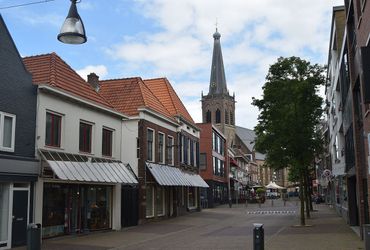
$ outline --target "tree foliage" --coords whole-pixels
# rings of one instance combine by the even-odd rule
[[[253,98],[253,105],[257,106],[260,112],[255,130],[257,137],[255,144],[256,150],[266,154],[266,162],[268,166],[276,169],[280,169],[289,166],[298,166],[309,165],[313,158],[316,151],[319,150],[322,144],[320,135],[316,132],[316,128],[319,123],[322,112],[322,98],[317,94],[319,86],[324,83],[325,77],[323,73],[325,69],[317,64],[312,65],[308,62],[297,57],[281,58],[280,57],[275,64],[271,65],[266,78],[266,82],[263,88],[263,95],[262,99],[257,99]]]
[[[253,98],[253,104],[259,108],[258,124],[255,128],[256,135],[255,148],[258,151],[266,154],[266,165],[271,168],[276,169],[289,168],[291,180],[299,181],[301,188],[305,183],[304,177],[308,172],[308,167],[314,159],[315,153],[322,150],[322,144],[321,137],[317,130],[318,125],[323,112],[322,107],[323,100],[318,94],[318,88],[325,83],[325,78],[324,74],[325,68],[317,64],[311,65],[310,62],[303,60],[298,57],[292,57],[286,58],[280,57],[276,63],[270,66],[263,89],[263,94],[262,99],[257,99]],[[304,224],[303,199],[303,191],[301,191],[301,224]]]

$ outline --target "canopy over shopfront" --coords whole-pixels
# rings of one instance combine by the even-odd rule
[[[152,163],[146,163],[146,165],[149,170],[158,184],[162,186],[179,186],[198,187],[202,187],[209,188],[208,184],[197,174],[193,174],[184,172],[178,168],[165,165],[158,164]]]
[[[264,186],[268,189],[285,189],[285,187],[282,187],[278,185],[274,182],[270,181],[270,183],[266,186]]]
[[[128,164],[124,164],[120,161],[101,158],[90,157],[82,155],[43,150],[39,150],[40,153],[43,159],[47,162],[47,166],[43,168],[42,172],[44,176],[55,176],[61,180],[72,181],[107,183],[113,184],[118,183],[133,185],[138,184],[137,178]],[[47,167],[50,167],[52,174],[49,173]]]

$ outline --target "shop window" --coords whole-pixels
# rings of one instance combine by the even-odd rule
[[[79,143],[79,148],[80,152],[91,153],[92,135],[92,125],[84,122],[80,122],[80,126]]]
[[[81,185],[52,183],[44,183],[43,206],[42,236],[46,238],[66,234],[82,233],[88,231],[111,229],[112,215],[112,186],[94,185]]]
[[[62,116],[58,115],[54,113],[47,112],[46,115],[46,130],[45,141],[45,145],[55,147],[60,147],[61,145],[61,128]]]
[[[156,200],[156,204],[157,216],[163,216],[165,213],[165,207],[164,192],[164,188],[160,187],[158,187],[157,190]]]
[[[197,206],[196,201],[197,197],[196,196],[196,189],[193,187],[189,187],[188,190],[188,208],[195,208]]]
[[[103,128],[102,133],[102,155],[111,157],[112,156],[112,152],[113,136],[113,131],[105,128]]]
[[[147,185],[146,188],[146,217],[153,217],[154,215],[154,203],[153,205],[154,200],[153,198],[154,194],[154,190],[153,186],[149,185]]]
[[[164,162],[165,158],[164,153],[165,153],[164,148],[165,141],[164,141],[165,139],[163,138],[165,138],[163,133],[159,133],[158,136],[158,150],[159,162],[162,163],[166,163]]]
[[[107,229],[111,228],[111,205],[112,187],[106,186],[86,186],[87,192],[87,212],[86,216],[87,224],[89,230],[98,230]],[[86,190],[83,191],[86,192]]]
[[[8,226],[9,206],[9,184],[1,183],[0,184],[0,246],[7,246],[8,238]]]
[[[150,161],[154,161],[154,152],[153,148],[154,140],[154,131],[150,129],[148,129],[147,132],[147,160]]]
[[[167,139],[167,163],[171,165],[174,165],[173,157],[174,153],[174,138],[172,136],[168,136]]]

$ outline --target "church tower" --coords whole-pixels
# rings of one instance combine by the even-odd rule
[[[227,88],[225,73],[223,62],[220,39],[221,36],[216,27],[216,31],[213,35],[214,43],[211,72],[209,87],[209,94],[201,96],[202,106],[202,117],[203,123],[213,123],[226,136],[228,143],[229,148],[234,144],[235,138],[235,95],[231,96]]]

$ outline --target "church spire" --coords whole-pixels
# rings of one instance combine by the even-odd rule
[[[210,81],[209,90],[209,95],[220,94],[228,94],[228,93],[224,68],[220,40],[221,35],[218,31],[216,26],[216,31],[213,35],[214,39],[214,44],[212,62]]]

